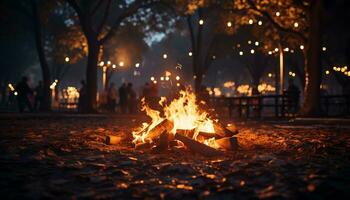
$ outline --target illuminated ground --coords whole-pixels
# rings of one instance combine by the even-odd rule
[[[172,151],[159,154],[143,153],[133,150],[128,141],[119,146],[108,146],[104,144],[104,136],[108,134],[124,135],[127,141],[130,130],[143,120],[139,117],[117,117],[93,116],[83,117],[63,116],[51,117],[43,116],[35,118],[1,115],[0,120],[0,194],[3,199],[12,198],[96,198],[100,199],[121,198],[127,199],[136,198],[196,199],[201,198],[217,199],[248,198],[323,198],[350,197],[350,129],[341,126],[274,124],[251,123],[239,125],[241,132],[238,136],[241,148],[236,152],[228,153],[225,157],[210,159],[182,151]]]

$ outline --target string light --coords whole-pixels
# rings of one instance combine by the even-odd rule
[[[113,63],[112,68],[115,69],[116,67],[115,63],[114,65]]]
[[[179,81],[180,79],[180,77],[178,76],[176,76],[176,80]]]
[[[194,54],[190,51],[188,54],[190,57]]]
[[[119,66],[122,67],[124,66],[124,62],[122,60],[120,63],[119,61]]]
[[[232,23],[230,21],[228,22],[227,23],[227,27],[232,27]]]
[[[137,68],[141,67],[140,66],[140,63],[136,63],[135,66]]]
[[[249,44],[253,43],[249,40],[248,43]]]
[[[280,50],[277,48],[276,47],[274,51],[277,52]]]
[[[264,23],[262,21],[258,21],[258,25],[260,26]]]
[[[304,49],[304,45],[300,45],[300,49],[303,50]]]
[[[104,66],[104,62],[102,60],[99,64],[100,66]]]
[[[164,77],[160,77],[160,80],[163,81],[164,81]]]
[[[259,42],[257,40],[255,43],[255,46],[259,46]]]
[[[326,47],[322,47],[322,51],[326,51],[328,49]]]
[[[107,65],[111,65],[111,61],[107,61]]]
[[[278,18],[280,16],[280,12],[277,11],[275,14]]]
[[[295,22],[294,25],[295,29],[296,28],[299,26],[298,22]]]
[[[272,77],[272,73],[268,73],[268,77],[272,78],[270,77]]]
[[[285,52],[288,52],[289,50],[288,46],[287,48],[284,49]]]
[[[251,54],[254,54],[256,52],[254,51],[256,50],[252,49],[250,50]]]
[[[204,20],[202,19],[199,20],[199,25],[203,25],[204,24]]]
[[[241,57],[243,55],[243,51],[240,51],[239,54]]]
[[[155,78],[153,76],[149,79],[152,81],[155,81]]]
[[[163,59],[167,59],[168,55],[167,57],[167,54],[163,54]]]
[[[69,62],[70,60],[70,58],[69,57],[65,57],[65,62]]]
[[[272,51],[269,51],[268,54],[271,55],[272,55]]]
[[[249,19],[248,23],[251,24],[253,24],[254,23],[253,19]]]
[[[329,75],[330,73],[329,69],[328,71],[327,69],[325,72],[326,75]]]

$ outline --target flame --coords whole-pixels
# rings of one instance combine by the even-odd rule
[[[213,147],[215,146],[214,133],[215,133],[214,126],[214,121],[210,118],[208,113],[200,109],[196,102],[196,97],[194,93],[188,90],[183,90],[179,92],[179,97],[175,99],[168,105],[165,104],[167,98],[162,97],[159,103],[161,106],[164,114],[163,118],[160,114],[161,112],[151,108],[146,104],[144,99],[142,99],[142,109],[151,119],[151,124],[143,123],[142,127],[139,128],[133,132],[134,142],[135,144],[139,143],[143,143],[149,141],[148,135],[150,130],[166,119],[170,121],[174,124],[174,128],[169,132],[175,136],[177,130],[194,130],[193,139]],[[210,138],[206,140],[197,140],[197,137],[200,132],[211,133],[213,134],[213,138]]]

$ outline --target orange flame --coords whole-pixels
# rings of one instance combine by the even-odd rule
[[[132,141],[136,144],[139,143],[143,143],[149,141],[148,135],[150,131],[165,119],[169,120],[174,124],[174,128],[169,132],[175,135],[177,130],[194,130],[193,139],[197,140],[197,137],[200,132],[213,133],[213,138],[215,133],[213,120],[210,118],[208,113],[200,109],[196,102],[196,97],[194,93],[188,90],[182,90],[179,97],[173,100],[169,105],[165,105],[166,98],[163,96],[159,102],[162,108],[164,113],[164,117],[160,117],[160,111],[154,110],[152,109],[146,104],[144,99],[142,99],[142,111],[145,111],[147,115],[151,118],[151,124],[143,123],[143,126],[134,131],[133,134],[134,140]],[[210,139],[199,141],[209,146],[216,147],[214,138]]]

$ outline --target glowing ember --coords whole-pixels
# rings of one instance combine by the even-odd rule
[[[194,93],[188,90],[184,91],[180,91],[180,96],[172,101],[169,105],[165,105],[166,98],[163,96],[159,102],[163,110],[164,116],[161,116],[161,112],[156,110],[151,109],[145,102],[142,98],[142,111],[145,111],[147,115],[151,118],[151,124],[143,123],[143,126],[133,132],[134,142],[136,144],[148,142],[153,142],[150,133],[151,130],[166,120],[172,123],[173,127],[169,134],[176,135],[177,130],[194,130],[192,138],[197,141],[212,147],[214,148],[216,147],[214,135],[215,134],[214,125],[214,121],[210,118],[208,113],[200,109],[196,102],[196,97]],[[205,139],[197,136],[202,132],[210,135],[213,134],[213,138]],[[205,102],[200,102],[201,104],[205,104]]]

